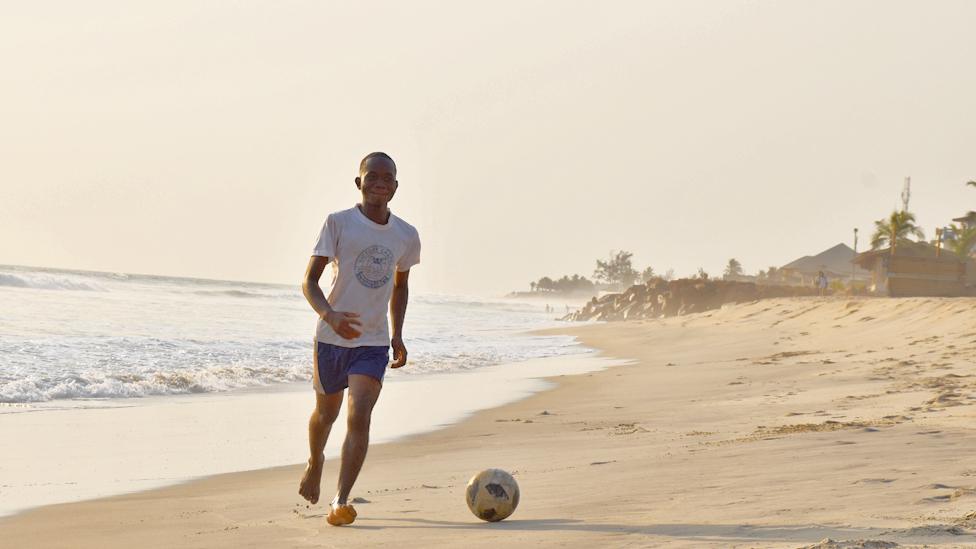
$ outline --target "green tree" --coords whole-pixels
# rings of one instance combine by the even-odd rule
[[[593,274],[594,278],[605,282],[609,284],[625,288],[631,286],[638,278],[640,274],[633,267],[631,259],[633,254],[625,251],[615,251],[611,250],[607,261],[596,260],[597,266]]]
[[[534,291],[565,292],[590,292],[595,289],[593,282],[577,274],[571,276],[565,275],[556,280],[554,280],[548,276],[540,278],[538,281],[530,282],[530,288]]]
[[[641,273],[640,277],[642,282],[646,282],[657,276],[654,270],[651,266],[646,267]]]
[[[578,291],[582,290],[591,291],[595,288],[593,282],[575,273],[571,278],[567,279],[567,284],[566,291]]]
[[[963,228],[954,224],[950,226],[952,237],[946,241],[948,248],[954,252],[960,260],[965,261],[976,247],[976,226],[971,226]]]
[[[543,277],[537,282],[536,287],[541,291],[552,291],[555,289],[553,280],[547,276]]]
[[[743,271],[741,264],[737,259],[731,258],[728,262],[723,275],[727,278],[731,278],[736,277],[741,275]]]
[[[907,211],[894,211],[888,218],[875,221],[875,231],[871,240],[872,249],[876,250],[888,246],[892,249],[890,253],[894,254],[898,244],[904,244],[910,242],[909,236],[915,236],[920,239],[924,239],[924,234],[921,228],[917,226],[914,214]]]

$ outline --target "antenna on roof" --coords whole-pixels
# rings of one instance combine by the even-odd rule
[[[910,176],[905,177],[903,190],[901,194],[902,204],[902,210],[907,212],[909,208],[909,203],[911,196],[911,180]]]

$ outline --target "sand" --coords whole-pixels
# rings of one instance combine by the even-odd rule
[[[976,431],[972,428],[976,407],[976,299],[814,299],[767,300],[667,320],[566,327],[566,331],[613,357],[635,359],[634,363],[593,373],[556,378],[556,387],[511,404],[487,410],[445,429],[372,448],[356,491],[360,518],[353,527],[333,528],[324,523],[324,506],[306,506],[296,494],[300,465],[215,476],[173,487],[73,504],[49,506],[0,521],[0,546],[5,547],[470,547],[505,546],[684,547],[976,547],[976,463]],[[468,477],[485,466],[512,470],[522,488],[522,505],[510,519],[498,524],[479,523],[468,511],[461,496]],[[334,484],[336,462],[326,465],[326,486]]]

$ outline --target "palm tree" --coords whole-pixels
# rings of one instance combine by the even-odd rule
[[[735,277],[742,274],[742,267],[740,262],[736,258],[731,258],[728,263],[724,272],[724,276],[727,278]]]
[[[976,226],[970,226],[964,229],[954,224],[950,226],[953,237],[947,241],[947,245],[957,256],[960,260],[965,261],[976,246]]]
[[[897,245],[911,242],[908,237],[915,236],[920,239],[924,239],[924,234],[921,228],[916,225],[914,214],[907,211],[895,211],[888,218],[875,221],[875,231],[871,240],[872,249],[878,249],[889,245],[893,255]]]

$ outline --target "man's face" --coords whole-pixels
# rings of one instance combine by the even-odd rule
[[[393,198],[398,186],[395,164],[388,159],[381,157],[373,157],[368,160],[364,169],[356,180],[357,186],[363,194],[363,203],[380,206],[387,204]]]

